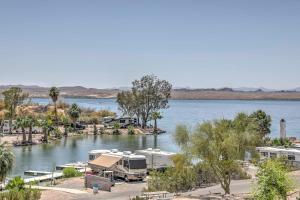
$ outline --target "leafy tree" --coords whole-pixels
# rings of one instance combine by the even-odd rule
[[[136,113],[135,106],[136,108],[135,98],[134,100],[134,95],[129,91],[123,91],[117,94],[117,102],[119,106],[119,110],[122,111],[123,115],[128,115],[129,117],[133,117]]]
[[[73,123],[75,131],[76,129],[76,122],[80,115],[81,111],[77,104],[73,103],[75,104],[72,104],[72,105],[68,111],[68,113]]]
[[[256,130],[259,134],[261,138],[263,138],[268,135],[271,131],[270,129],[272,120],[271,121],[271,116],[266,114],[264,111],[260,110],[258,110],[250,115],[250,119],[252,119],[254,121],[256,126]]]
[[[4,181],[6,176],[11,170],[13,166],[14,156],[11,150],[6,147],[5,148],[6,143],[1,143],[3,144],[0,144],[0,177],[0,182],[2,182]]]
[[[28,97],[28,95],[23,93],[21,88],[17,87],[11,87],[11,88],[3,92],[4,98],[5,109],[7,110],[7,115],[9,119],[9,133],[12,134],[12,121],[16,116],[16,110],[17,106],[22,104],[24,100]]]
[[[51,98],[54,104],[54,108],[55,120],[56,125],[58,125],[58,121],[57,110],[57,105],[56,103],[58,99],[59,95],[59,93],[60,93],[58,88],[56,87],[51,87],[49,91],[49,95]]]
[[[216,120],[212,122],[208,121],[198,125],[194,130],[188,130],[187,126],[183,125],[177,126],[175,134],[175,141],[189,156],[202,161],[203,165],[210,169],[215,177],[220,183],[226,194],[230,194],[230,185],[233,175],[240,171],[240,167],[236,161],[244,158],[245,151],[254,150],[258,140],[256,139],[258,134],[256,131],[252,131],[251,127],[251,123],[248,119],[247,115],[240,114],[233,120],[228,120],[224,119],[220,120]]]
[[[162,119],[163,117],[160,112],[155,112],[151,113],[150,119],[153,120],[154,120],[154,133],[157,133],[158,129],[157,126],[157,121],[158,119]]]
[[[286,168],[283,163],[279,160],[267,160],[259,166],[259,169],[256,176],[257,176],[257,184],[253,193],[254,198],[258,200],[281,200],[279,199],[286,200],[287,198],[288,192],[292,191],[294,187],[294,183],[293,182],[289,177]]]
[[[117,97],[117,101],[119,105],[119,109],[125,114],[130,115],[128,116],[136,115],[138,119],[142,118],[142,127],[144,128],[146,127],[151,115],[151,113],[156,112],[162,109],[168,108],[168,100],[171,96],[172,85],[168,81],[158,79],[155,75],[148,75],[143,77],[139,80],[135,80],[132,84],[133,84],[131,91],[119,93]]]
[[[154,171],[150,173],[150,177],[148,181],[148,190],[151,191],[160,191],[165,190],[171,192],[181,192],[186,191],[195,187],[197,174],[194,168],[191,163],[189,158],[184,155],[180,154],[177,154],[179,155],[175,155],[172,159],[174,164],[174,167],[167,168],[164,172]]]

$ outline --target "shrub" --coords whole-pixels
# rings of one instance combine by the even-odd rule
[[[65,178],[69,178],[74,177],[82,176],[82,173],[78,171],[73,167],[68,167],[63,170],[63,175]]]
[[[22,190],[25,188],[25,183],[23,179],[19,176],[16,177],[9,181],[9,182],[6,187],[6,189],[11,190],[13,189]]]
[[[134,127],[132,126],[128,126],[128,135],[134,135],[135,133]]]
[[[41,192],[39,190],[35,189],[27,189],[21,190],[13,189],[6,192],[0,193],[0,200],[39,200],[41,196]]]

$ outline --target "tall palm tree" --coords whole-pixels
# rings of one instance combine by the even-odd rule
[[[158,119],[162,119],[163,117],[160,112],[154,112],[152,113],[150,118],[153,120],[154,120],[154,133],[157,133],[158,129],[157,126],[157,121]]]
[[[28,143],[31,144],[32,144],[32,131],[33,127],[37,124],[36,118],[35,120],[34,116],[29,116],[27,119],[28,124],[27,124],[29,128]]]
[[[19,129],[20,128],[22,132],[23,137],[22,138],[22,143],[25,144],[26,142],[26,132],[25,128],[29,127],[28,126],[28,118],[26,117],[18,117],[16,120],[16,127]]]
[[[6,176],[11,170],[13,166],[14,156],[11,150],[6,147],[5,146],[6,143],[2,143],[4,144],[0,144],[0,177],[0,182],[2,182],[4,181]]]
[[[57,107],[56,103],[58,99],[59,96],[59,92],[60,93],[58,88],[56,87],[51,87],[49,91],[49,95],[51,98],[54,104],[54,108],[55,120],[56,125],[58,125],[58,120],[57,111]]]
[[[75,131],[76,129],[76,122],[80,115],[81,111],[77,104],[73,103],[75,104],[72,104],[72,105],[68,111],[68,113],[73,123]]]
[[[51,119],[46,119],[48,118],[41,120],[39,124],[39,126],[43,129],[44,135],[43,142],[46,142],[47,144],[48,140],[48,135],[50,130],[53,129],[53,123]]]

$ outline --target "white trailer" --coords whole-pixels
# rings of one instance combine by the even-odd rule
[[[139,155],[143,155],[146,157],[147,169],[150,170],[162,170],[168,167],[170,167],[174,166],[174,164],[172,160],[172,157],[177,154],[170,152],[162,151],[159,149],[155,149],[150,148],[143,150],[139,150],[135,151],[135,154]]]

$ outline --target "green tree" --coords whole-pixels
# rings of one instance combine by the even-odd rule
[[[53,128],[53,121],[49,118],[45,118],[41,120],[38,125],[43,129],[44,137],[43,136],[43,141],[47,143],[48,141],[48,136],[50,132]]]
[[[139,121],[140,117],[142,121],[142,127],[144,128],[146,127],[151,115],[151,113],[156,112],[162,109],[168,108],[168,100],[171,96],[171,92],[172,86],[170,83],[165,80],[159,80],[156,76],[152,75],[143,76],[140,80],[136,80],[132,83],[133,85],[131,91],[119,93],[117,97],[117,101],[119,105],[119,109],[125,114],[131,116],[136,115]]]
[[[19,176],[16,177],[9,181],[5,188],[5,189],[12,190],[10,189],[24,190],[25,188],[25,184],[24,179],[23,179]]]
[[[16,116],[16,110],[17,106],[22,104],[24,100],[28,97],[28,95],[23,93],[21,88],[17,87],[11,87],[11,88],[3,92],[5,108],[7,111],[7,115],[9,119],[9,133],[12,134],[12,121]]]
[[[256,176],[257,176],[257,184],[253,193],[254,198],[258,200],[286,200],[287,198],[288,192],[292,191],[294,187],[294,183],[288,175],[286,168],[281,160],[267,160],[259,166],[259,169]]]
[[[240,114],[233,120],[228,120],[224,119],[220,120],[216,120],[212,122],[208,121],[198,125],[194,130],[188,130],[187,126],[183,125],[177,126],[175,134],[175,142],[191,157],[201,160],[204,166],[212,171],[214,178],[218,180],[226,194],[230,194],[230,188],[231,180],[234,174],[241,170],[237,160],[244,158],[245,151],[251,150],[255,151],[257,132],[251,131],[243,126],[243,124],[247,123],[247,117]]]
[[[256,130],[259,134],[261,138],[263,138],[267,136],[271,131],[270,129],[272,120],[271,121],[271,116],[266,114],[264,111],[260,110],[254,112],[250,115],[250,119],[251,119],[255,122],[256,128]]]
[[[27,143],[26,136],[26,128],[29,127],[29,122],[28,117],[18,117],[16,120],[16,126],[19,130],[20,128],[22,132],[22,143],[25,144]]]
[[[73,103],[75,104],[71,104],[73,105],[69,108],[68,113],[72,121],[74,126],[74,130],[76,130],[76,122],[79,117],[81,113],[81,109],[79,108],[77,104]]]
[[[29,115],[27,118],[27,124],[29,128],[28,143],[31,144],[32,144],[33,140],[32,142],[33,127],[37,125],[37,121],[35,117],[33,115]]]
[[[55,124],[58,125],[58,121],[57,108],[57,103],[56,105],[59,96],[59,92],[60,93],[58,88],[56,87],[51,87],[49,91],[49,95],[51,98],[54,104],[54,108],[55,120]]]
[[[11,170],[13,166],[14,156],[11,150],[4,146],[7,144],[5,143],[1,144],[0,145],[0,178],[0,182],[2,182],[4,181],[6,176]]]
[[[158,132],[157,121],[158,119],[162,119],[163,117],[160,112],[154,112],[152,113],[151,114],[150,119],[153,120],[154,120],[154,133],[156,134]]]

